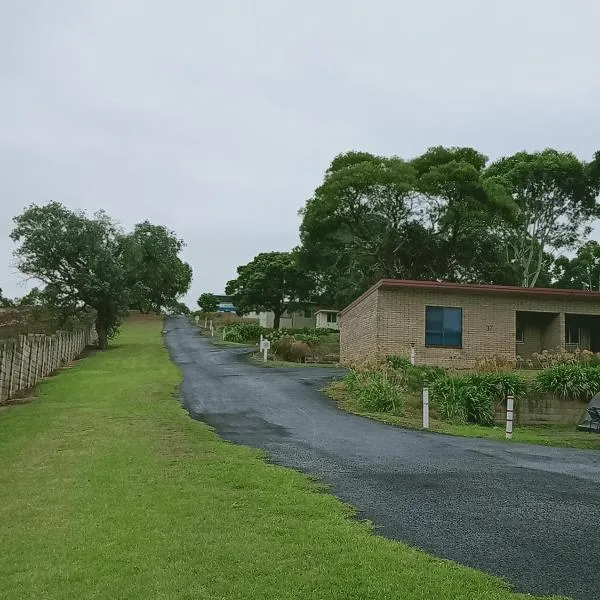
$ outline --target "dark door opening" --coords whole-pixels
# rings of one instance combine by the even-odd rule
[[[600,352],[600,326],[593,326],[590,331],[590,350],[595,353]]]

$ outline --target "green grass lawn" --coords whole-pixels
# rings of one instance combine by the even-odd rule
[[[504,426],[487,427],[478,425],[450,423],[440,420],[433,408],[430,413],[430,431],[466,437],[484,438],[505,441],[509,443],[517,442],[553,446],[600,450],[600,434],[577,431],[574,425],[555,425],[521,426],[515,425],[512,440],[506,440]],[[325,393],[337,403],[339,407],[349,412],[386,423],[412,429],[422,429],[422,400],[420,395],[409,396],[402,415],[365,411],[356,400],[351,397],[343,381],[336,381],[326,388]]]
[[[3,600],[48,599],[56,600],[107,599],[344,599],[521,599],[499,580],[448,561],[439,560],[409,546],[374,536],[368,523],[353,521],[351,510],[301,474],[265,463],[258,452],[221,441],[206,425],[189,419],[173,394],[181,376],[163,346],[160,322],[127,323],[112,349],[85,359],[42,384],[35,402],[0,410],[0,596]]]

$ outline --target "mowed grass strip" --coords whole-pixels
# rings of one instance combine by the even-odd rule
[[[283,599],[287,598],[344,599],[507,599],[520,598],[498,579],[372,534],[368,524],[351,520],[351,510],[332,496],[324,493],[300,473],[266,464],[257,452],[221,441],[207,426],[189,419],[174,395],[181,373],[170,361],[160,336],[161,322],[128,322],[112,349],[85,359],[42,384],[37,401],[0,411],[0,599],[54,599]]]

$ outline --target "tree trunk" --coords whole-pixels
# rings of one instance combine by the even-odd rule
[[[280,328],[281,312],[282,311],[274,311],[274,318],[273,329],[277,330]]]
[[[96,330],[98,337],[98,348],[101,350],[106,350],[108,347],[108,338],[107,329],[100,319],[98,317],[96,320]]]

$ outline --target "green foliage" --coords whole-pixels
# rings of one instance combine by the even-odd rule
[[[335,306],[348,304],[378,278],[389,278],[466,280],[511,283],[512,272],[503,255],[496,233],[499,222],[512,218],[511,201],[497,178],[484,178],[485,156],[470,148],[449,148],[437,147],[410,161],[373,155],[361,152],[351,152],[336,157],[327,171],[322,185],[317,188],[302,210],[300,258],[303,264],[314,273],[318,294],[323,302]]]
[[[393,412],[399,414],[403,411],[404,406],[406,389],[403,384],[401,375],[390,371],[360,371],[352,368],[345,376],[345,381],[349,392],[359,403],[364,410],[379,412]]]
[[[164,226],[154,225],[146,221],[136,225],[132,233],[124,236],[121,241],[130,292],[130,306],[146,313],[152,310],[158,312],[163,308],[171,310],[177,306],[178,300],[189,288],[192,276],[192,268],[178,257],[184,246],[184,242]]]
[[[516,402],[523,397],[527,390],[527,382],[519,373],[486,373],[480,374],[456,375],[440,378],[432,385],[432,400],[438,404],[442,419],[455,422],[474,423],[487,426],[493,424],[494,412],[497,404],[504,401],[507,395],[513,395]]]
[[[440,379],[433,384],[432,398],[438,405],[442,419],[453,422],[469,422],[487,425],[493,423],[493,400],[488,392],[474,383],[472,377],[467,375],[458,375]]]
[[[127,267],[122,246],[122,232],[105,213],[99,212],[89,218],[85,213],[71,211],[58,202],[52,202],[44,206],[31,205],[23,214],[14,218],[15,226],[10,237],[20,244],[15,253],[21,272],[42,281],[46,286],[44,293],[52,307],[63,314],[75,314],[87,305],[97,312],[96,324],[100,348],[106,348],[109,337],[115,333],[118,327],[121,315],[128,307],[130,296]]]
[[[235,323],[227,327],[226,340],[237,343],[244,343],[257,342],[260,338],[261,335],[265,335],[268,330],[255,323]]]
[[[593,163],[582,162],[574,154],[559,152],[552,148],[536,153],[520,152],[512,156],[500,159],[487,169],[486,176],[500,182],[513,198],[514,220],[501,229],[502,242],[508,253],[509,260],[518,270],[519,284],[528,287],[535,286],[543,270],[548,268],[547,250],[557,250],[569,248],[588,232],[590,221],[597,216],[598,209],[596,200],[599,190],[597,167],[598,154]]]
[[[42,291],[33,290],[25,304],[44,305],[50,312],[60,315],[63,321],[93,309],[96,314],[96,326],[101,350],[106,348],[110,337],[116,333],[122,316],[131,307],[136,307],[145,312],[163,308],[181,310],[177,298],[190,287],[191,269],[176,256],[184,243],[163,227],[146,222],[136,225],[134,232],[126,235],[102,210],[91,217],[80,211],[71,211],[58,202],[52,202],[44,206],[32,205],[14,219],[15,225],[10,237],[20,244],[15,253],[21,272],[46,284]]]
[[[235,305],[241,313],[265,310],[274,312],[274,329],[278,329],[281,316],[286,309],[293,310],[309,297],[313,286],[312,281],[308,275],[301,267],[294,253],[286,252],[270,252],[258,254],[250,263],[237,267],[238,278],[228,282],[226,286],[226,294],[231,295]]]
[[[216,312],[219,303],[219,299],[215,295],[211,293],[202,293],[198,299],[197,303],[203,313],[212,313]]]
[[[430,385],[446,374],[444,369],[440,367],[424,365],[412,365],[409,359],[402,356],[391,355],[386,357],[387,364],[396,370],[402,373],[404,383],[409,390],[414,392],[422,390],[426,382]]]
[[[534,383],[536,389],[541,392],[554,394],[564,399],[585,401],[590,399],[594,395],[600,391],[600,367],[596,366],[584,366],[576,364],[559,364],[540,371],[536,376]]]
[[[0,287],[0,308],[7,308],[14,307],[15,303],[10,299],[3,296],[2,290]]]
[[[596,291],[600,291],[600,244],[596,241],[591,240],[579,247],[575,257],[571,258],[564,256],[560,256],[554,263],[553,275],[556,281],[556,287],[566,289],[586,289]]]

